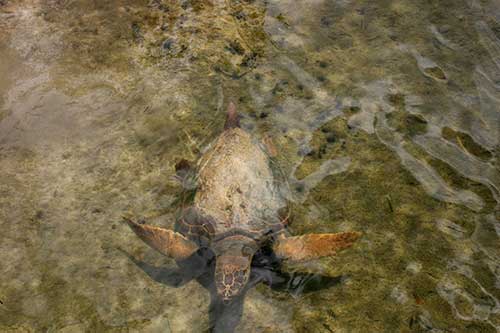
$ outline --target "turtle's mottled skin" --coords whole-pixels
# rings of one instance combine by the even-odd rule
[[[215,266],[214,279],[217,293],[222,300],[228,302],[243,291],[248,282],[254,255],[264,243],[273,242],[273,251],[280,260],[307,260],[335,254],[339,250],[350,246],[360,235],[356,232],[348,232],[336,234],[314,234],[292,237],[286,237],[283,231],[285,226],[278,212],[287,205],[280,193],[269,164],[269,158],[261,144],[252,139],[250,135],[239,127],[238,118],[233,103],[228,106],[228,117],[224,131],[199,161],[197,177],[197,189],[193,204],[184,211],[176,223],[175,231],[155,227],[127,220],[129,224],[137,235],[156,250],[181,262],[201,248],[209,248],[215,255]]]

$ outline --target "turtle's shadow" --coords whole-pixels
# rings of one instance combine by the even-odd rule
[[[241,295],[227,304],[218,297],[213,279],[215,266],[214,255],[210,249],[202,248],[187,259],[182,261],[177,261],[178,268],[155,266],[136,258],[122,249],[117,248],[153,280],[171,287],[179,287],[194,279],[210,293],[209,318],[210,325],[207,332],[234,332],[241,319],[245,294],[250,289],[260,283],[267,284],[273,291],[287,292],[296,297],[300,295],[328,288],[340,284],[343,278],[342,276],[332,277],[316,274],[295,272],[291,273],[282,271],[280,262],[271,251],[264,249],[260,250],[254,257],[249,281],[246,288]]]

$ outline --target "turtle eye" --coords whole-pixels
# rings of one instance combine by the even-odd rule
[[[254,252],[254,249],[252,247],[248,246],[244,246],[242,249],[242,254],[245,256],[252,256]]]

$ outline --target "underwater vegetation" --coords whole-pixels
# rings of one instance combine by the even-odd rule
[[[231,323],[237,332],[498,332],[500,328],[500,177],[499,154],[500,126],[500,7],[494,0],[415,1],[405,0],[350,1],[228,0],[110,0],[0,0],[0,280],[0,332],[207,332],[217,323]],[[289,188],[283,194],[290,209],[289,232],[294,235],[359,231],[363,235],[353,247],[338,256],[281,265],[282,285],[260,283],[248,291],[240,303],[228,309],[213,302],[210,288],[175,274],[177,264],[143,244],[122,221],[123,212],[135,211],[153,225],[173,230],[176,215],[195,192],[189,179],[180,184],[177,177],[182,161],[197,162],[223,130],[226,106],[231,99],[237,103],[243,129],[260,142],[272,142],[273,168]],[[276,272],[275,267],[266,266],[265,272]]]

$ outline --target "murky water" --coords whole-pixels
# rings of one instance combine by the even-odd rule
[[[336,257],[287,266],[289,273],[299,276],[281,291],[259,284],[246,295],[236,332],[500,332],[500,178],[499,155],[500,125],[500,4],[497,0],[409,1],[333,1],[111,0],[0,0],[0,332],[209,332],[209,293],[195,281],[176,287],[160,282],[163,273],[177,265],[148,248],[121,221],[121,214],[131,210],[156,225],[171,226],[185,190],[175,179],[175,164],[183,159],[194,162],[222,130],[227,102],[234,100],[243,116],[242,126],[256,137],[274,142],[278,166],[290,185],[291,233],[362,231],[363,235],[354,247]]]

